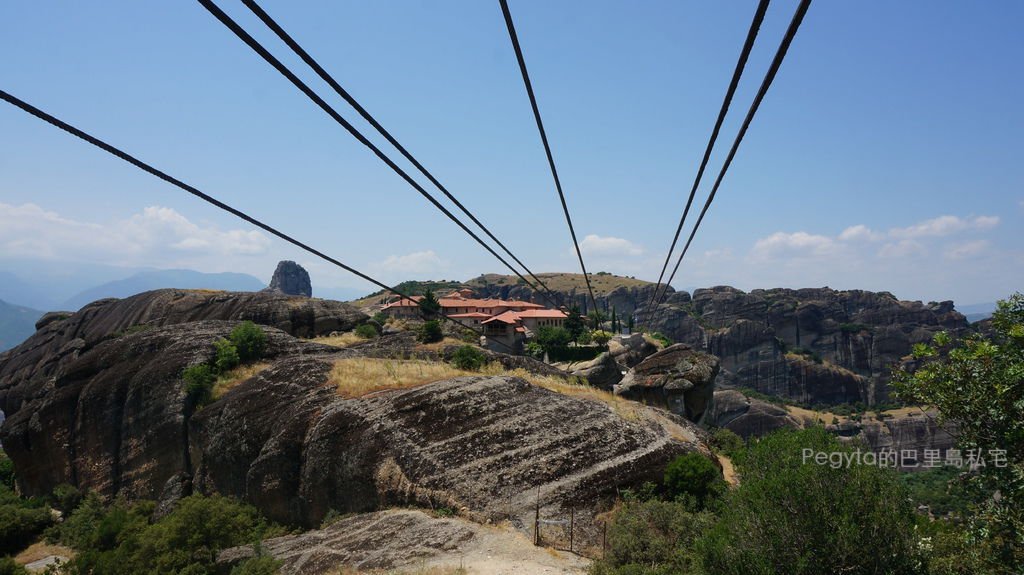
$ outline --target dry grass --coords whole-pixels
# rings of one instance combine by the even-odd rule
[[[50,556],[58,556],[72,558],[75,556],[75,551],[65,546],[49,544],[44,541],[40,541],[33,544],[21,552],[14,558],[16,563],[23,565],[43,559]]]
[[[214,385],[212,392],[213,399],[216,400],[220,398],[236,386],[246,380],[251,378],[270,367],[271,364],[266,362],[260,362],[252,364],[244,365],[239,366],[228,372],[220,375]]]
[[[352,398],[387,389],[404,389],[450,378],[473,374],[456,368],[446,363],[418,360],[397,360],[373,358],[343,358],[335,361],[330,376],[330,382],[337,386],[337,393],[344,397]]]
[[[566,380],[556,376],[543,376],[534,374],[522,369],[507,370],[497,362],[488,363],[478,372],[460,370],[449,364],[422,360],[399,360],[372,358],[344,358],[335,361],[330,376],[331,383],[337,386],[337,394],[347,398],[353,398],[384,390],[410,388],[455,377],[475,375],[519,377],[536,386],[571,397],[601,402],[609,406],[620,416],[629,421],[641,420],[642,405],[588,385],[577,380]]]
[[[367,340],[358,336],[353,332],[345,332],[338,335],[316,337],[307,341],[342,348],[346,348],[357,343],[363,342]]]
[[[654,346],[660,351],[666,347],[663,341],[656,339],[652,337],[647,333],[643,333],[642,338],[648,343]]]
[[[430,343],[417,345],[417,349],[422,350],[439,351],[446,347],[454,345],[459,346],[466,345],[466,342],[446,335],[441,341]]]

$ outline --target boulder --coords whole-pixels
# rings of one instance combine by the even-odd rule
[[[687,344],[674,344],[648,357],[629,371],[623,379],[614,389],[615,394],[647,404],[659,406],[696,423],[702,422],[713,396],[715,379],[719,371],[719,361],[717,357],[695,349]]]
[[[780,429],[798,429],[803,427],[803,423],[793,416],[783,407],[760,400],[749,398],[737,390],[722,390],[714,392],[714,403],[707,420],[710,425],[729,429],[744,438],[759,437]]]
[[[611,391],[614,385],[620,382],[623,378],[623,374],[620,366],[610,352],[603,352],[597,358],[581,365],[572,371],[573,375],[585,378],[590,385],[604,390]]]
[[[269,285],[264,291],[287,295],[312,297],[312,288],[309,274],[304,268],[295,262],[286,260],[278,263]]]
[[[658,350],[657,346],[647,341],[642,334],[634,334],[630,335],[619,335],[614,337],[609,343],[609,352],[619,364],[626,368],[633,367]]]

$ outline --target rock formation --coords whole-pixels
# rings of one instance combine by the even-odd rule
[[[713,398],[715,383],[719,370],[719,361],[717,357],[694,349],[687,344],[675,344],[649,356],[629,371],[619,384],[615,386],[615,394],[647,404],[663,407],[698,424],[703,420]]]
[[[969,329],[966,319],[953,309],[952,302],[928,303],[900,301],[887,292],[838,291],[827,288],[791,290],[787,289],[755,290],[749,293],[728,287],[695,290],[692,298],[679,291],[656,313],[653,328],[676,341],[687,343],[721,357],[722,364],[721,383],[726,386],[741,387],[809,404],[863,403],[872,405],[889,399],[888,383],[892,366],[910,353],[913,344],[928,341],[940,330],[960,334]]]
[[[273,520],[306,527],[318,525],[328,511],[361,512],[397,505],[447,507],[479,522],[513,517],[516,525],[528,525],[538,494],[543,510],[577,509],[577,521],[592,517],[621,488],[658,478],[669,460],[692,449],[708,453],[699,430],[683,419],[658,410],[630,407],[630,418],[621,416],[617,401],[554,392],[513,376],[464,377],[347,399],[338,394],[330,372],[339,359],[368,356],[397,357],[375,344],[342,349],[297,339],[285,331],[265,325],[267,367],[199,410],[188,398],[181,378],[184,368],[212,360],[215,341],[227,335],[245,317],[288,327],[292,333],[314,333],[343,322],[350,326],[365,317],[343,304],[260,293],[232,294],[162,290],[125,299],[97,302],[66,318],[51,321],[21,346],[0,356],[0,407],[7,415],[0,437],[17,470],[20,489],[27,495],[42,495],[63,482],[110,497],[173,500],[194,491],[223,493],[252,503]],[[535,360],[503,356],[512,366],[534,367]]]
[[[610,352],[604,352],[593,360],[582,364],[572,371],[573,375],[585,378],[590,385],[606,391],[611,391],[615,385],[619,383],[623,378],[622,368]]]
[[[303,267],[293,261],[284,260],[278,263],[269,286],[262,291],[287,295],[312,297],[312,288],[309,274]]]

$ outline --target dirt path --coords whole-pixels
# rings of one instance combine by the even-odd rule
[[[508,526],[480,526],[473,541],[455,554],[436,558],[411,571],[416,574],[418,569],[424,571],[434,569],[442,573],[462,567],[471,575],[520,575],[545,574],[566,574],[579,575],[586,574],[590,561],[571,553],[534,546],[527,536]]]
[[[739,485],[739,480],[732,462],[731,459],[723,455],[719,454],[717,458],[722,467],[723,475],[725,480],[729,485],[734,487]]]

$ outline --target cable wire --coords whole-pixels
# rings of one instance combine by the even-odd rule
[[[768,70],[752,103],[707,199],[669,278],[666,283],[670,283],[674,277],[719,189],[723,179],[729,168],[753,118],[776,75],[797,32],[810,5],[812,0],[801,0]],[[660,300],[656,305],[660,306]]]
[[[35,107],[1,89],[0,98],[30,114],[119,158],[152,175],[185,191],[217,207],[306,251],[406,300],[419,303],[415,299],[395,288],[389,286],[354,268],[349,266],[334,258],[221,201],[180,180],[93,136]],[[475,329],[449,317],[439,312],[440,317],[470,331],[482,336],[483,332]],[[500,341],[489,339],[510,350],[513,349]]]
[[[282,63],[211,0],[197,0],[203,6],[240,39],[258,54],[345,129],[361,143],[368,148],[380,159],[425,198],[475,240],[518,277],[536,291],[541,291],[479,237],[382,151]]]
[[[685,207],[680,218],[672,241],[656,283],[654,291],[645,310],[651,311],[651,305],[660,299],[659,291],[668,291],[668,282],[663,287],[661,283],[670,262],[695,196],[718,136],[757,36],[759,30],[769,6],[770,0],[760,0],[752,21],[717,118],[708,142],[701,162],[692,185]],[[651,317],[649,312],[646,317]]]
[[[536,99],[525,61],[508,5],[506,0],[499,0],[510,37],[540,135],[565,217],[586,284],[592,305],[595,312],[599,312],[589,276],[587,272],[563,191]]]
[[[276,21],[254,0],[242,0],[243,4],[251,11],[269,28],[304,62],[325,82],[370,124],[435,186],[485,233],[535,281],[541,286],[546,294],[541,292],[554,307],[558,306],[554,293],[508,248],[482,223],[387,130],[329,73]]]

